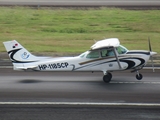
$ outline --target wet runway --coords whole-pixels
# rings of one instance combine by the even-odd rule
[[[22,72],[14,71],[11,69],[0,69],[0,118],[9,119],[11,118],[8,115],[18,119],[23,118],[27,115],[26,119],[32,117],[34,120],[42,118],[46,118],[51,119],[51,118],[68,119],[74,119],[78,118],[80,120],[87,118],[92,120],[97,119],[104,119],[107,117],[111,119],[118,119],[116,118],[128,119],[133,118],[134,120],[140,118],[145,120],[149,118],[153,119],[159,119],[160,101],[160,81],[159,77],[160,70],[156,70],[156,72],[152,74],[152,70],[145,70],[141,71],[144,77],[143,81],[137,81],[135,78],[135,73],[125,72],[113,72],[113,78],[110,84],[105,84],[102,80],[103,73],[99,72],[92,73],[88,72]],[[115,113],[118,116],[114,116]],[[149,104],[149,106],[146,105]]]
[[[141,72],[144,77],[142,81],[137,81],[135,77],[135,73],[125,72],[113,72],[113,78],[110,84],[107,84],[102,81],[103,74],[100,72],[91,73],[89,72],[22,72],[14,71],[11,69],[0,69],[0,101],[11,101],[22,102],[27,101],[27,102],[31,101],[42,102],[40,101],[47,102],[60,102],[58,101],[67,102],[106,102],[117,102],[128,103],[132,102],[137,103],[160,103],[160,85],[159,70],[152,74],[152,70],[144,70]]]

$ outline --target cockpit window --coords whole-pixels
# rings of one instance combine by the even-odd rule
[[[103,48],[105,49],[101,49],[92,51],[88,51],[86,52],[81,54],[80,57],[82,58],[86,57],[87,58],[97,58],[104,57],[115,56],[114,49],[113,48]],[[124,54],[127,53],[128,50],[124,47],[120,45],[119,47],[115,48],[115,50],[117,51],[116,54],[117,52],[120,56],[120,54]]]
[[[101,51],[101,55],[102,57],[106,57],[107,55],[107,49],[102,49]]]
[[[117,47],[116,49],[119,55],[120,54],[124,54],[128,51],[125,47],[121,46]]]
[[[102,49],[101,52],[101,56],[104,57],[110,56],[114,56],[114,52],[113,49]]]
[[[104,49],[101,49],[101,57],[115,56],[114,49],[112,48],[108,49],[110,48],[106,49],[108,48]],[[120,46],[116,48],[117,53],[120,55],[120,54],[124,54],[127,53],[128,50],[124,47],[120,45]]]
[[[99,51],[90,51],[86,57],[87,58],[99,58]]]

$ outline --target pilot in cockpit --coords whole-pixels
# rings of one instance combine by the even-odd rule
[[[111,50],[107,50],[107,52],[106,56],[114,56],[114,54],[113,50],[109,49]]]

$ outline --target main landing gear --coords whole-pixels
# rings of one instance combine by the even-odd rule
[[[108,73],[103,76],[103,80],[105,83],[109,83],[110,82],[112,78],[112,74],[108,72]]]

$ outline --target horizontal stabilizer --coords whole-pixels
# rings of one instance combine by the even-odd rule
[[[20,66],[14,66],[14,70],[22,70],[33,69],[37,67],[38,66],[24,66],[26,67]]]

